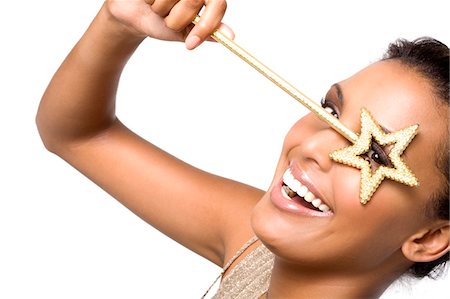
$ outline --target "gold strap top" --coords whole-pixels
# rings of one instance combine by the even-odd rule
[[[261,244],[241,260],[227,275],[223,277],[217,292],[211,299],[258,299],[268,290],[271,273],[273,267],[274,255],[265,246]],[[244,245],[226,265],[223,269],[222,274],[215,280],[217,281],[236,259],[249,247],[258,240],[257,237],[253,237]]]

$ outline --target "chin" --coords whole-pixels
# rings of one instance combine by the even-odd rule
[[[323,247],[317,247],[317,240],[319,244],[325,239],[320,237],[323,230],[328,224],[329,219],[309,217],[301,217],[298,215],[281,210],[275,206],[270,198],[270,192],[267,192],[254,208],[251,217],[251,222],[252,228],[255,234],[268,249],[274,253],[277,257],[295,264],[303,264],[307,265],[310,261],[314,261],[320,264],[320,260],[324,258],[317,254]]]
[[[267,206],[268,204],[267,192],[263,197],[257,204],[254,208],[251,215],[251,225],[254,232],[257,237],[265,244],[265,240],[272,234],[270,230],[273,230],[273,225],[270,224],[272,220],[272,216]]]
[[[268,249],[274,252],[278,246],[279,247],[288,239],[286,234],[282,232],[291,231],[290,225],[283,216],[279,214],[270,201],[268,193],[266,194],[258,203],[254,208],[251,217],[251,222],[252,228],[255,234]]]

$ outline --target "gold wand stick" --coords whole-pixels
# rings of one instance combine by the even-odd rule
[[[339,133],[354,144],[358,138],[358,135],[343,125],[340,121],[325,110],[317,103],[298,90],[277,74],[262,63],[241,47],[218,30],[217,30],[210,36],[215,40],[223,45],[275,84],[315,114],[321,119],[327,123]],[[197,16],[192,23],[197,24],[201,17]]]
[[[317,103],[313,101],[282,78],[218,30],[217,30],[210,36],[223,45],[303,105],[328,124],[341,135],[350,141],[352,145],[346,148],[330,153],[330,158],[335,161],[361,170],[360,193],[361,203],[366,204],[370,199],[385,177],[391,179],[409,186],[418,186],[419,182],[415,176],[400,157],[403,152],[417,133],[418,125],[413,125],[399,131],[393,133],[385,134],[367,110],[363,108],[361,112],[361,132],[359,135],[350,130],[346,127],[335,117],[330,114]],[[373,172],[370,162],[360,156],[371,150],[372,137],[380,146],[393,145],[389,157],[393,167],[389,167],[381,165]],[[193,22],[196,25],[200,19],[198,15]]]

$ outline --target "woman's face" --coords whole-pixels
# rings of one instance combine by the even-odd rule
[[[424,208],[432,193],[441,186],[441,178],[434,161],[439,144],[446,137],[445,120],[439,110],[428,82],[412,70],[395,61],[383,61],[371,65],[348,79],[332,86],[325,97],[327,109],[336,113],[342,123],[355,132],[360,132],[360,109],[366,107],[382,127],[390,131],[396,131],[414,124],[420,124],[418,133],[401,157],[420,181],[420,187],[410,187],[385,178],[367,205],[362,205],[359,200],[360,170],[334,162],[329,157],[330,152],[350,145],[348,141],[311,113],[299,120],[287,134],[272,185],[255,209],[252,218],[253,228],[262,241],[279,257],[307,268],[354,272],[372,270],[383,265],[393,265],[398,268],[408,266],[401,252],[402,243],[420,229],[431,222],[425,217]],[[320,199],[325,211],[329,207],[331,211],[323,212],[309,207],[304,198],[289,199],[283,191],[283,175],[289,169],[296,181],[306,186],[311,193],[305,197]],[[371,162],[375,168],[377,162],[383,163],[382,151],[376,160]]]

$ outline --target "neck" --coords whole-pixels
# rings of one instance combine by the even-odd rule
[[[351,274],[349,273],[338,273],[335,271],[327,271],[327,273],[323,273],[309,269],[302,271],[297,265],[293,265],[276,258],[272,274],[269,290],[266,297],[272,299],[277,299],[281,298],[286,299],[300,299],[304,298],[313,299],[328,299],[326,298],[338,299],[342,298],[349,299],[371,299],[378,298],[384,291],[399,275],[397,272],[395,275],[380,272]]]

